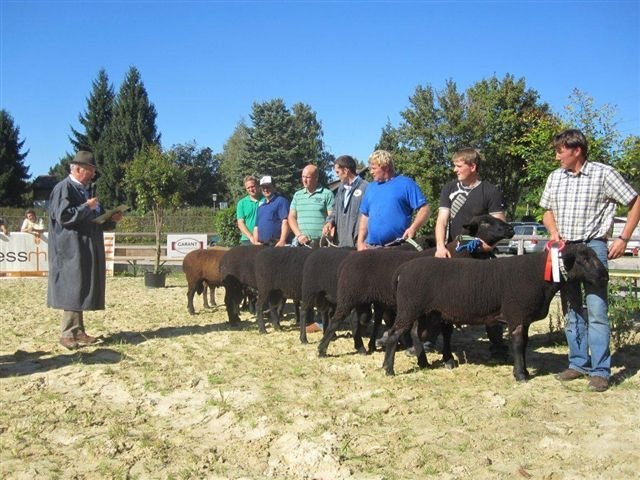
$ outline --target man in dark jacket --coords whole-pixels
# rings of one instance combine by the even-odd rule
[[[48,295],[47,302],[49,307],[63,309],[60,344],[69,349],[75,349],[83,345],[95,343],[97,339],[86,334],[83,319],[83,310],[102,310],[105,306],[105,293],[106,273],[103,231],[112,230],[122,217],[122,213],[117,213],[104,223],[98,223],[94,221],[103,211],[91,188],[91,181],[95,174],[96,166],[92,152],[79,151],[70,164],[70,175],[55,186],[50,196],[48,249],[49,255]]]
[[[335,160],[334,169],[340,181],[336,194],[333,211],[328,216],[323,231],[324,236],[330,236],[332,231],[335,231],[334,239],[340,247],[355,247],[357,242],[359,218],[359,208],[368,183],[357,175],[355,159],[348,155],[342,155]]]

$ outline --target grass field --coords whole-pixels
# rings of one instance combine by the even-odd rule
[[[87,332],[102,337],[101,344],[72,353],[57,345],[60,312],[46,308],[46,279],[0,279],[0,479],[264,479],[515,479],[636,479],[640,468],[640,345],[634,344],[614,353],[613,387],[601,394],[588,392],[586,379],[563,384],[552,376],[566,367],[566,345],[555,343],[563,336],[549,333],[549,319],[533,324],[528,359],[533,378],[525,385],[514,382],[510,365],[490,365],[483,328],[467,328],[454,334],[455,355],[460,365],[451,371],[438,366],[439,354],[428,354],[434,368],[418,370],[414,359],[398,352],[395,377],[386,377],[382,368],[382,351],[366,357],[354,353],[352,340],[344,330],[329,348],[329,358],[317,358],[316,350],[321,334],[310,334],[310,345],[301,345],[291,314],[283,321],[284,331],[261,335],[248,312],[239,328],[229,328],[222,306],[203,311],[201,298],[196,299],[197,315],[189,316],[186,307],[186,282],[180,274],[169,276],[166,289],[144,289],[142,278],[120,277],[107,279],[107,310],[86,313]],[[222,303],[221,288],[216,297]]]

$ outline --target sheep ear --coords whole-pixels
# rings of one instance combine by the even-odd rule
[[[463,228],[467,230],[471,236],[475,236],[476,235],[479,228],[479,225],[476,223],[468,223],[470,224],[465,224],[464,223]]]

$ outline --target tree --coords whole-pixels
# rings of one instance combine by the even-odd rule
[[[24,164],[24,160],[30,151],[21,152],[26,140],[19,140],[20,132],[19,127],[14,124],[14,119],[4,108],[0,112],[0,206],[23,206],[24,202],[24,197],[28,190],[27,180],[29,177],[28,168]]]
[[[99,144],[103,134],[110,123],[113,114],[114,100],[115,96],[113,86],[109,84],[109,80],[105,70],[101,68],[96,79],[92,83],[92,90],[86,102],[86,112],[79,114],[79,122],[84,128],[83,133],[71,127],[72,134],[69,138],[74,152],[81,150],[92,151],[98,167],[103,165],[102,154]],[[69,164],[74,155],[73,153],[66,153],[57,164],[50,168],[49,174],[54,175],[59,179],[64,178],[69,172]]]
[[[527,160],[511,148],[534,126],[535,113],[545,114],[549,106],[538,101],[538,93],[526,87],[524,79],[516,80],[512,75],[506,75],[502,80],[494,76],[475,83],[463,93],[459,92],[454,81],[448,79],[443,90],[437,91],[431,86],[418,86],[409,100],[411,106],[401,113],[402,121],[395,131],[389,124],[384,128],[379,143],[394,145],[398,170],[414,178],[432,201],[438,198],[443,185],[451,178],[451,157],[461,147],[472,147],[480,150],[484,159],[481,169],[482,177],[498,185],[505,197],[508,211],[513,212],[524,186],[522,173]]]
[[[210,205],[211,195],[215,193],[222,196],[226,194],[227,190],[223,182],[220,182],[217,174],[220,161],[213,153],[211,149],[207,147],[199,149],[195,142],[190,143],[175,145],[171,148],[171,152],[175,155],[176,164],[185,172],[189,188],[183,194],[183,200],[187,205],[194,206],[206,206]]]
[[[141,79],[139,71],[133,65],[129,70],[115,100],[112,119],[101,137],[98,147],[102,153],[102,165],[99,165],[101,175],[97,182],[98,194],[105,204],[114,204],[126,202],[134,203],[134,191],[127,191],[123,186],[124,172],[127,164],[131,162],[136,155],[147,147],[160,144],[160,136],[157,132],[156,123],[157,114],[154,106],[149,100],[147,92]]]
[[[578,89],[574,89],[569,97],[569,103],[564,107],[565,113],[563,119],[568,128],[576,128],[582,131],[588,140],[588,160],[607,164],[611,164],[617,157],[620,146],[620,136],[616,128],[616,124],[614,120],[616,108],[606,103],[596,108],[594,98]]]
[[[332,157],[325,152],[321,125],[315,114],[308,105],[300,103],[294,105],[293,112],[288,109],[282,99],[275,99],[268,102],[253,104],[251,116],[252,124],[248,131],[245,172],[254,172],[259,175],[268,174],[275,177],[279,191],[290,198],[300,186],[300,173],[306,164],[315,163],[323,173],[331,167]]]
[[[74,157],[72,154],[67,152],[58,162],[57,164],[50,168],[48,174],[55,176],[58,180],[62,180],[69,174],[70,170],[70,164]]]
[[[247,146],[249,135],[249,129],[242,120],[237,125],[233,133],[224,145],[222,154],[220,156],[220,165],[219,170],[222,180],[228,190],[229,200],[236,202],[245,194],[243,182],[244,177],[248,175],[253,175],[258,176],[259,172],[256,171],[249,165],[247,153]]]
[[[534,90],[527,88],[524,78],[516,80],[512,75],[507,75],[501,80],[495,77],[478,82],[467,90],[468,112],[466,120],[472,146],[480,149],[485,160],[481,168],[481,175],[499,187],[504,195],[507,211],[512,218],[525,186],[522,173],[526,167],[527,159],[511,148],[535,126],[536,115],[545,115],[549,110],[548,104],[539,103],[539,94]]]
[[[80,132],[71,127],[73,136],[68,137],[75,151],[82,150],[87,150],[92,151],[99,165],[97,146],[104,132],[112,120],[115,96],[113,86],[109,84],[109,80],[105,70],[101,69],[96,80],[92,82],[92,90],[87,101],[86,111],[82,114],[79,114],[79,122],[84,128],[84,132]]]
[[[630,135],[622,142],[622,146],[620,158],[615,164],[615,166],[634,188],[638,192],[640,192],[640,137],[635,135]]]
[[[187,189],[185,170],[177,164],[175,151],[163,152],[157,144],[150,144],[136,154],[133,160],[125,166],[124,182],[128,188],[135,192],[136,206],[141,212],[152,211],[154,220],[156,256],[154,264],[154,273],[161,273],[160,257],[161,251],[161,236],[164,225],[164,215],[167,210],[178,208],[182,203],[181,193]]]

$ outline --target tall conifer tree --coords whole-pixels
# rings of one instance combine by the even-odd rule
[[[116,98],[111,122],[101,137],[100,148],[103,156],[101,168],[101,176],[98,182],[98,193],[105,205],[111,205],[124,202],[133,203],[133,192],[128,192],[122,181],[126,165],[133,160],[136,154],[149,145],[160,145],[160,135],[157,131],[156,122],[157,113],[154,106],[150,101],[139,72],[136,67],[132,66],[127,73]]]
[[[24,196],[28,190],[27,180],[29,176],[28,169],[24,164],[24,160],[28,154],[28,151],[21,153],[25,141],[19,139],[20,132],[18,126],[14,124],[14,118],[3,108],[0,112],[0,206],[23,206],[24,202]]]

